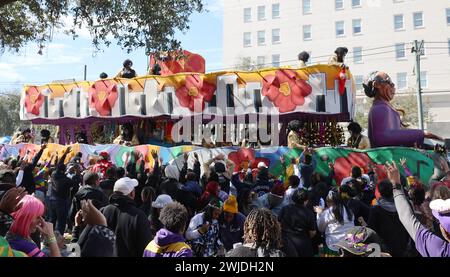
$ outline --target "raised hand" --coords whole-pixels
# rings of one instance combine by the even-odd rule
[[[400,160],[400,164],[403,168],[406,164],[406,160],[407,162],[406,158],[402,157]]]
[[[400,179],[400,175],[399,171],[395,162],[393,161],[392,163],[386,162],[386,166],[387,174],[389,179],[394,186],[397,184],[401,184]]]
[[[85,223],[92,226],[96,225],[107,226],[107,222],[105,216],[92,204],[92,200],[83,200],[81,201],[82,209],[82,215]]]

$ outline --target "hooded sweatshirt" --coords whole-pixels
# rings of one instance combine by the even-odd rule
[[[408,249],[409,236],[406,230],[400,221],[393,199],[388,199],[381,197],[376,205],[371,208],[368,223],[368,227],[374,230],[380,237],[383,241],[383,248],[394,257],[405,256]]]
[[[184,237],[179,234],[174,233],[162,227],[157,233],[154,239],[148,244],[143,253],[143,257],[193,257],[192,251],[189,245],[185,243]]]
[[[268,173],[269,173],[267,168],[260,168],[258,173],[257,174],[256,182],[255,185],[252,190],[258,194],[258,196],[261,196],[267,193],[271,190],[273,186],[273,181],[272,183],[269,179]]]

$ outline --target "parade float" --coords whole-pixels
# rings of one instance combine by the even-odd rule
[[[190,67],[178,64],[161,65],[162,75],[151,75],[128,79],[107,79],[60,84],[54,83],[41,86],[28,85],[24,87],[21,97],[20,118],[36,124],[49,124],[59,126],[59,144],[49,144],[41,159],[48,160],[53,152],[63,152],[67,145],[72,144],[72,154],[82,151],[84,164],[102,151],[108,152],[113,163],[120,167],[124,165],[126,153],[141,152],[147,168],[151,168],[154,163],[151,151],[156,150],[163,163],[176,163],[181,169],[183,161],[183,152],[197,152],[201,162],[221,154],[234,161],[236,171],[258,166],[256,161],[264,161],[274,176],[287,177],[292,159],[300,156],[302,149],[290,149],[286,147],[286,126],[289,121],[297,119],[305,123],[311,135],[306,145],[314,145],[318,172],[325,175],[329,172],[329,164],[334,163],[335,179],[337,184],[350,173],[352,166],[360,166],[364,172],[374,171],[380,180],[386,176],[384,163],[405,157],[411,173],[427,183],[436,170],[440,170],[442,166],[432,157],[431,152],[411,148],[395,147],[381,148],[362,151],[338,147],[344,143],[343,129],[336,123],[352,121],[355,111],[355,85],[351,73],[335,66],[315,65],[299,69],[287,68],[273,68],[250,72],[234,71],[208,73],[194,72],[178,72]],[[189,119],[192,133],[209,125],[231,127],[231,137],[234,145],[239,145],[241,131],[253,124],[259,129],[264,128],[277,135],[279,144],[257,149],[234,146],[208,149],[200,146],[202,142],[193,136],[181,142],[174,141],[172,133],[187,133],[182,130],[173,131],[174,126],[183,119]],[[133,124],[140,136],[141,145],[131,147],[111,144],[118,131],[117,125],[125,123]],[[23,155],[28,151],[32,154],[39,150],[39,146],[31,144],[4,145],[0,152],[0,158]],[[89,144],[74,144],[76,132],[86,132]],[[95,140],[96,135],[108,142]],[[193,162],[190,154],[189,163]],[[279,157],[285,157],[282,162]]]

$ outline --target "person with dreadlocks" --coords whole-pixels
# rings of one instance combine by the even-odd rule
[[[250,212],[245,221],[244,226],[244,244],[239,245],[235,245],[235,247],[227,253],[226,257],[283,257],[286,255],[281,251],[282,243],[281,226],[276,216],[268,209],[263,208],[261,209],[255,209]]]
[[[386,73],[379,71],[375,71],[370,74],[363,84],[365,94],[370,98],[375,98],[369,113],[368,122],[368,136],[372,147],[398,146],[413,147],[416,145],[420,147],[424,144],[424,138],[433,139],[443,141],[443,138],[429,132],[418,129],[406,129],[407,125],[401,121],[400,115],[406,112],[394,108],[391,103],[394,97],[396,89],[394,84]]]

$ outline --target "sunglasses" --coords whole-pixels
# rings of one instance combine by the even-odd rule
[[[389,77],[385,79],[379,79],[375,81],[382,83],[387,84],[392,87],[395,87],[395,85],[391,80]]]

